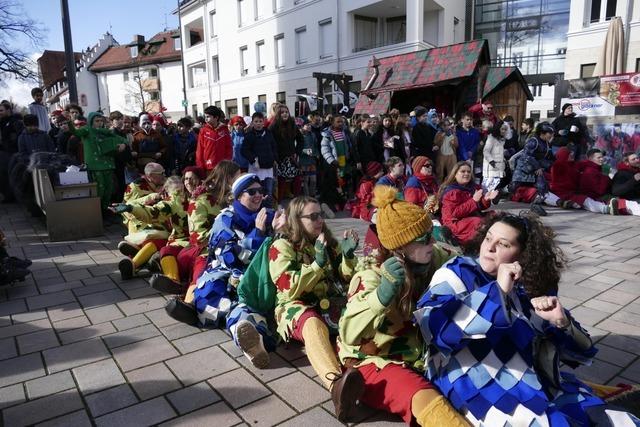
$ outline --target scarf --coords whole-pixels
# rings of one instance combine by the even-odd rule
[[[438,186],[436,182],[435,176],[431,175],[424,175],[418,172],[413,174],[419,181],[422,185],[425,191],[430,194],[434,194],[437,190]]]
[[[259,211],[251,211],[241,204],[239,200],[234,200],[232,204],[233,208],[233,217],[234,225],[238,226],[238,228],[246,234],[253,230],[255,227],[255,222],[257,215]]]
[[[344,168],[346,165],[346,153],[347,149],[346,148],[345,137],[343,131],[339,131],[331,130],[331,132],[335,141],[336,151],[339,168]]]

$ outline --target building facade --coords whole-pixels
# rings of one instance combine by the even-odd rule
[[[270,104],[276,101],[286,103],[292,110],[298,95],[316,92],[317,82],[311,75],[315,72],[353,75],[351,90],[356,93],[363,87],[368,63],[372,56],[382,57],[465,41],[465,3],[457,0],[273,0],[184,0],[176,12],[180,14],[184,69],[189,114],[200,115],[208,105],[218,105],[228,116],[237,114],[250,115],[257,101]],[[335,91],[334,87],[326,87],[324,93]]]

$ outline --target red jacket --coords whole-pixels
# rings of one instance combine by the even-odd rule
[[[438,186],[433,175],[424,175],[417,173],[408,179],[404,189],[404,197],[405,201],[415,204],[421,207],[423,207],[429,196],[436,194],[438,190]]]
[[[357,202],[353,204],[353,207],[351,212],[353,218],[359,218],[366,221],[371,221],[371,219],[374,209],[372,205],[373,191],[375,184],[375,179],[369,179],[363,178],[360,182],[359,188],[356,194]]]
[[[475,235],[482,221],[482,210],[490,207],[490,202],[482,198],[480,202],[473,201],[473,193],[481,187],[476,186],[471,190],[462,188],[462,186],[454,184],[447,188],[444,192],[441,203],[441,217],[443,225],[448,227],[461,244],[469,242]]]
[[[222,124],[215,129],[207,123],[199,131],[196,152],[196,166],[200,167],[209,171],[213,169],[221,160],[231,160],[233,154],[231,137],[228,129],[226,125]]]
[[[569,161],[570,150],[565,147],[561,147],[555,155],[556,159],[551,168],[550,190],[561,199],[573,201],[581,205],[585,202],[586,196],[578,193],[578,189],[581,176],[576,166],[576,161]]]
[[[602,173],[602,167],[589,160],[585,160],[577,163],[577,168],[580,173],[578,192],[597,201],[609,192],[611,182],[610,178]]]

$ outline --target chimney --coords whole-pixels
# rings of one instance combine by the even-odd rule
[[[134,35],[133,42],[133,44],[140,46],[143,46],[145,43],[145,39],[144,35],[141,35],[137,34],[139,35]]]

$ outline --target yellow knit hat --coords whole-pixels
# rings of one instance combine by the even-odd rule
[[[377,231],[380,242],[386,249],[393,250],[401,247],[423,236],[428,232],[432,230],[432,221],[428,213],[420,207],[411,203],[396,199],[397,189],[394,187],[383,185],[377,185],[374,189],[374,193],[373,204],[378,207],[376,216]]]

